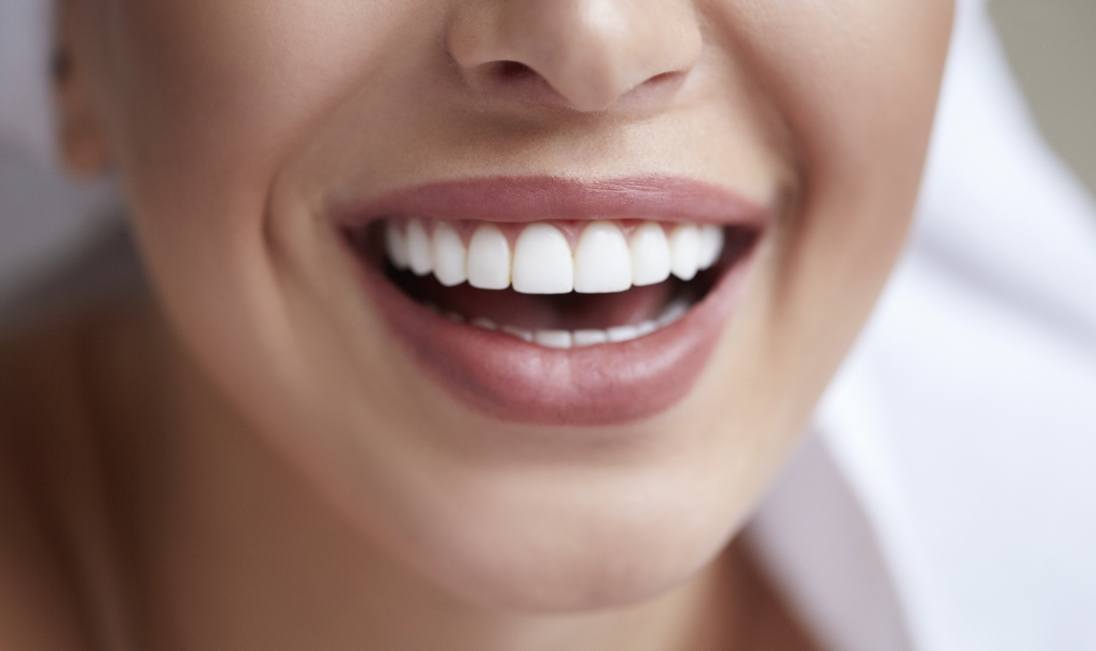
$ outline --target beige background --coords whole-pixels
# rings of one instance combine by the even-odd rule
[[[1070,164],[1096,195],[1096,0],[993,0],[990,4],[992,17],[1005,43],[1011,66],[1026,92],[1041,129],[1066,162]]]

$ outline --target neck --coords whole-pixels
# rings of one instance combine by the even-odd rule
[[[742,587],[741,556],[734,545],[690,581],[652,601],[601,612],[541,615],[490,611],[459,602],[375,549],[366,535],[343,520],[304,479],[261,443],[183,356],[176,354],[166,367],[175,400],[170,401],[170,435],[142,448],[135,494],[143,496],[137,510],[140,572],[149,647],[171,649],[356,649],[360,648],[506,650],[617,648],[637,649],[728,648],[727,641],[741,633],[748,609],[744,599],[735,597],[736,587]]]

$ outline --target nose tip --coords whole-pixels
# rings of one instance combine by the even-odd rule
[[[452,22],[448,36],[448,48],[468,84],[481,93],[497,97],[518,96],[544,103],[561,103],[578,112],[598,112],[610,109],[623,97],[640,88],[660,85],[685,76],[694,67],[702,48],[702,36],[690,3],[677,0],[499,0],[471,4]]]

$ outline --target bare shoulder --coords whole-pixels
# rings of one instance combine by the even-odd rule
[[[102,346],[107,334],[122,323],[117,316],[87,315],[5,335],[0,341],[0,647],[45,651],[89,648],[95,635],[89,630],[88,613],[89,587],[86,577],[97,570],[89,565],[88,547],[97,545],[88,523],[105,509],[96,489],[100,472],[97,461],[98,400],[96,395]]]
[[[59,432],[69,422],[81,420],[84,347],[85,334],[89,324],[84,318],[53,323],[5,334],[0,340],[0,442],[14,453],[26,452],[25,447],[41,442],[51,433]]]
[[[77,403],[70,387],[75,365],[68,357],[71,340],[59,330],[55,332],[20,333],[0,341],[0,647],[30,649],[77,649],[80,638],[71,583],[66,575],[63,549],[57,543],[57,515],[50,485],[47,452],[50,437],[56,436],[64,418],[76,418]]]
[[[0,473],[0,648],[23,649],[30,651],[73,650],[83,648],[77,611],[72,603],[72,586],[58,562],[58,556],[45,527],[25,489],[9,472],[12,460],[6,458]]]

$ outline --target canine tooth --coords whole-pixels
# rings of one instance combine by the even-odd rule
[[[485,330],[494,331],[498,329],[498,325],[493,321],[483,317],[474,319],[470,323],[471,325]]]
[[[450,287],[458,285],[467,280],[467,253],[458,233],[448,223],[438,223],[434,230],[432,241],[432,250],[435,276],[442,285]]]
[[[569,244],[561,231],[550,224],[532,224],[524,229],[519,236],[515,245],[512,279],[513,289],[519,293],[532,294],[562,294],[571,292],[574,288],[574,265]]]
[[[628,290],[632,284],[632,263],[628,244],[621,230],[616,224],[608,222],[595,222],[586,227],[579,239],[574,255],[574,291],[581,293],[601,293],[620,292]]]
[[[532,331],[519,328],[512,326],[503,326],[501,329],[502,332],[531,343],[534,341],[534,334]]]
[[[559,330],[540,330],[535,332],[534,337],[535,343],[545,347],[560,349],[569,349],[573,347],[573,339],[571,331]]]
[[[650,334],[658,330],[659,326],[655,321],[646,321],[637,325],[637,333],[639,337],[642,337]]]
[[[713,225],[705,225],[700,228],[700,244],[699,269],[707,269],[717,262],[721,256],[724,242],[724,232],[721,227]]]
[[[389,259],[395,267],[402,270],[408,268],[409,262],[406,238],[403,231],[398,224],[392,221],[388,221],[385,226],[385,237],[386,251]]]
[[[494,225],[486,224],[478,227],[471,238],[467,255],[467,273],[469,284],[476,288],[500,290],[509,287],[511,276],[511,255],[508,242],[502,232]]]
[[[461,324],[465,323],[465,318],[461,314],[451,311],[447,311],[444,315],[447,319],[455,323],[459,323]]]
[[[655,223],[645,223],[636,229],[631,238],[630,245],[630,250],[632,269],[632,283],[637,286],[645,286],[663,282],[671,275],[671,256],[669,244],[662,226]]]
[[[408,225],[407,238],[408,257],[412,271],[418,275],[425,275],[431,272],[433,264],[430,239],[421,221],[413,218]]]
[[[693,279],[696,275],[698,270],[700,251],[700,238],[699,231],[696,226],[687,224],[678,226],[672,232],[670,238],[670,247],[672,264],[671,269],[673,274],[679,278],[687,281]]]
[[[584,347],[608,343],[608,333],[604,330],[578,330],[573,333],[573,343],[575,347]]]
[[[626,342],[640,337],[637,326],[627,325],[609,328],[607,332],[609,341],[615,343]]]

